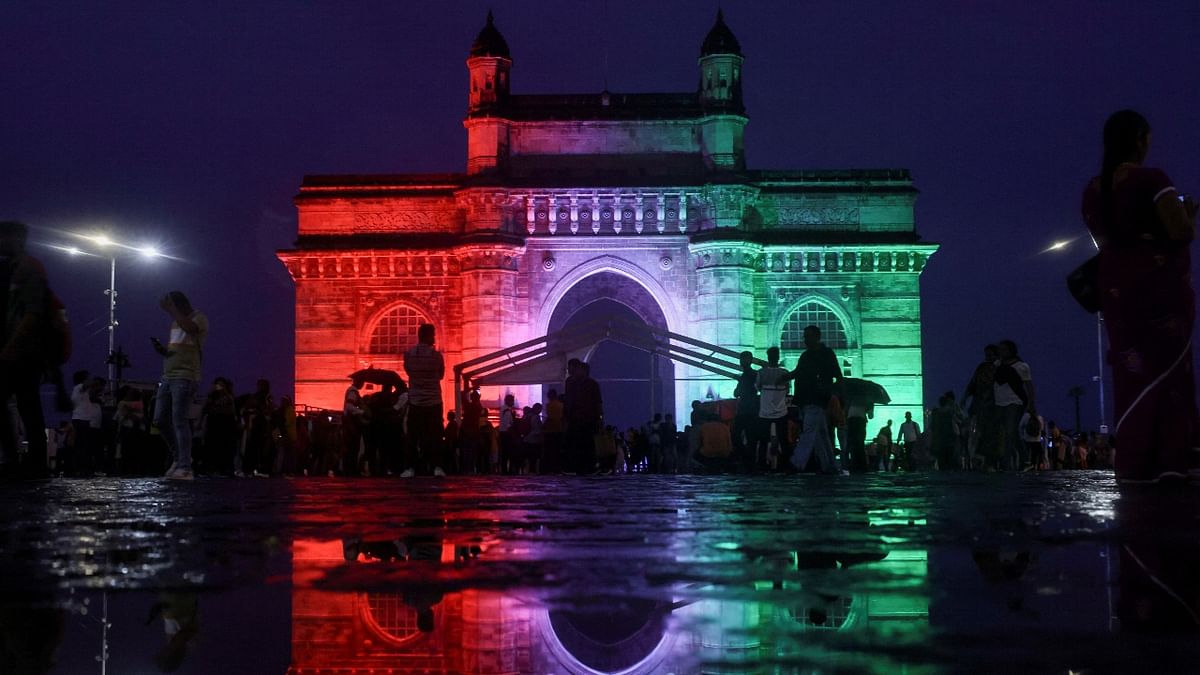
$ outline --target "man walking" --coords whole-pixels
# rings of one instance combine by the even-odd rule
[[[835,353],[820,341],[821,333],[818,327],[811,325],[804,329],[803,335],[806,347],[790,377],[795,380],[795,393],[793,402],[801,408],[802,428],[796,451],[793,456],[793,464],[797,470],[803,470],[809,457],[815,455],[822,473],[837,475],[839,471],[834,455],[826,412],[835,383],[843,377]]]
[[[155,349],[163,358],[163,376],[158,388],[155,411],[156,422],[173,458],[173,463],[164,477],[177,480],[192,480],[192,434],[190,410],[201,374],[202,353],[209,329],[207,316],[193,308],[188,298],[181,291],[172,291],[160,299],[159,305],[171,318],[167,346],[152,337]]]
[[[340,468],[343,474],[352,476],[352,471],[357,467],[360,454],[363,450],[362,445],[364,424],[367,410],[362,397],[361,391],[365,383],[364,379],[354,379],[345,391],[343,407],[343,436],[344,446]],[[334,474],[334,469],[332,465],[327,468],[327,475],[332,478]]]
[[[0,222],[0,403],[4,413],[0,422],[0,462],[6,471],[17,470],[18,450],[17,434],[6,404],[14,396],[27,441],[27,453],[21,473],[28,478],[44,478],[49,476],[44,418],[39,390],[47,360],[44,331],[49,324],[50,291],[44,268],[38,260],[26,254],[27,228],[22,222]]]
[[[440,385],[445,373],[444,357],[435,347],[435,327],[431,324],[422,324],[418,329],[418,343],[409,349],[404,355],[404,368],[409,377],[408,408],[409,457],[405,463],[406,467],[400,477],[409,478],[414,476],[418,460],[432,464],[434,477],[445,477],[441,458],[442,414],[443,410]]]
[[[912,453],[916,450],[921,434],[920,426],[912,417],[912,412],[905,412],[905,421],[899,426],[899,442],[897,452],[899,459],[899,464],[907,470],[913,470],[911,459]]]
[[[788,372],[779,365],[780,351],[778,347],[772,346],[767,351],[768,365],[757,371],[756,388],[761,394],[759,398],[758,424],[759,452],[764,463],[770,465],[773,457],[775,462],[785,457],[789,446],[788,440],[787,409]]]
[[[998,360],[994,377],[994,400],[999,413],[1003,442],[1003,451],[1000,468],[1024,469],[1030,462],[1028,450],[1021,439],[1020,420],[1027,413],[1036,418],[1035,393],[1029,365],[1020,359],[1015,342],[1011,340],[1003,340],[998,343]]]

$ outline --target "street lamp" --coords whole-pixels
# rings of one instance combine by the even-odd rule
[[[1097,362],[1097,374],[1092,378],[1098,384],[1099,404],[1099,417],[1100,421],[1099,430],[1102,434],[1107,432],[1105,397],[1104,372],[1103,317],[1102,312],[1096,311],[1096,320]],[[1076,237],[1071,239],[1055,241],[1042,251],[1044,253],[1061,251],[1076,241],[1080,237]],[[1098,243],[1097,243],[1093,237],[1091,241],[1098,252]]]
[[[115,372],[118,364],[115,343],[115,330],[118,324],[116,316],[117,295],[116,286],[116,267],[118,255],[122,250],[138,253],[142,258],[151,259],[165,256],[153,245],[132,245],[113,240],[107,234],[98,234],[75,234],[79,238],[89,241],[104,252],[98,254],[82,250],[75,246],[54,246],[74,256],[83,255],[109,258],[110,264],[109,287],[103,292],[108,298],[109,317],[108,322],[108,356],[106,360],[108,367],[108,376],[110,391],[115,395],[117,383]]]

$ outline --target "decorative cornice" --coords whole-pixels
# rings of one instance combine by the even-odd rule
[[[836,245],[807,247],[799,246],[792,247],[768,246],[751,243],[732,245],[728,242],[715,241],[690,245],[695,269],[739,267],[770,274],[805,273],[859,273],[864,272],[921,273],[930,257],[937,249],[937,245],[894,245],[890,246]]]

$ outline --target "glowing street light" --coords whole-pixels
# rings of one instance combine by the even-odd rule
[[[1100,432],[1104,434],[1107,430],[1105,402],[1104,371],[1103,324],[1103,317],[1102,312],[1096,311],[1097,367],[1097,374],[1092,378],[1098,385],[1100,421]],[[1059,240],[1050,244],[1043,252],[1057,252],[1065,249],[1079,238],[1075,237],[1067,240]],[[1097,251],[1098,245],[1093,237],[1092,242]]]
[[[116,306],[117,292],[115,286],[118,251],[122,249],[138,253],[143,259],[153,259],[166,256],[154,245],[131,245],[114,240],[104,233],[95,234],[76,234],[75,236],[88,241],[104,251],[103,253],[93,253],[85,251],[76,246],[53,246],[73,256],[82,255],[108,257],[110,261],[109,287],[103,292],[109,299],[108,344],[108,378],[111,391],[115,394],[117,384],[115,372],[117,364],[117,358],[115,350],[115,330],[118,324],[116,316]]]

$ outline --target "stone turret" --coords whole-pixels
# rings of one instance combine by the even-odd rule
[[[744,128],[747,121],[742,98],[742,64],[744,59],[737,39],[724,21],[722,11],[718,10],[716,20],[702,44],[699,62],[700,74],[699,101],[706,114],[701,126],[701,134],[705,155],[711,168],[739,170],[745,168],[744,147]]]
[[[508,124],[496,117],[497,112],[508,101],[510,90],[511,55],[506,41],[495,25],[493,15],[489,10],[485,25],[472,44],[466,63],[469,71],[469,104],[467,118],[464,123],[468,131],[468,173],[478,173],[496,168],[507,151]]]

